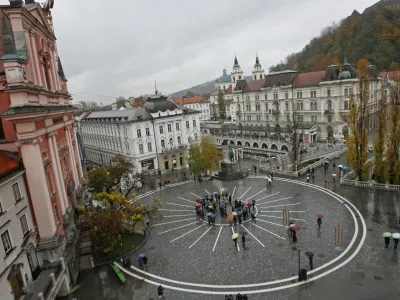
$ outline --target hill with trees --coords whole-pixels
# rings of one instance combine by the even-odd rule
[[[335,23],[323,29],[320,36],[312,39],[308,45],[306,45],[302,51],[288,55],[285,60],[269,68],[269,72],[274,72],[289,69],[301,72],[308,72],[321,70],[325,69],[328,65],[335,64],[339,65],[346,53],[349,61],[355,63],[364,58],[368,59],[371,63],[377,66],[378,70],[383,71],[400,69],[400,12],[396,11],[394,7],[385,6],[387,1],[383,0],[373,6],[367,9],[361,14],[355,11],[351,15],[337,24]]]

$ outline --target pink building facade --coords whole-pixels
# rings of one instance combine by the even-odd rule
[[[73,284],[77,278],[78,244],[78,235],[75,226],[75,210],[78,206],[79,191],[82,185],[83,175],[79,155],[71,98],[57,49],[49,7],[42,8],[38,3],[31,1],[10,0],[10,5],[0,7],[2,48],[0,68],[0,114],[1,118],[0,137],[0,148],[10,151],[13,146],[19,153],[24,163],[28,191],[30,198],[38,238],[37,251],[40,264],[45,267],[58,264],[61,257],[65,258],[69,272],[69,276]]]

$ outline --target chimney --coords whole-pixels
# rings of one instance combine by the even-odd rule
[[[116,103],[112,104],[112,110],[117,110],[118,107]]]
[[[9,0],[11,8],[12,7],[22,7],[23,1],[21,0]]]

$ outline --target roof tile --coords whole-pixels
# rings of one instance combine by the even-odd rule
[[[194,97],[190,97],[176,98],[171,101],[174,102],[176,104],[180,105],[192,103],[207,103],[208,101],[208,99],[202,96],[192,96]]]
[[[315,71],[317,72],[302,73],[298,74],[293,83],[293,85],[295,88],[299,87],[314,86],[318,85],[323,79],[325,75],[325,71]]]

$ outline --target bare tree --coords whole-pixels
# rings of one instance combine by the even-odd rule
[[[291,117],[287,114],[287,118],[290,140],[290,144],[289,151],[288,155],[292,166],[292,171],[298,171],[302,158],[301,139],[300,134],[302,121],[301,120],[295,109],[294,103],[293,101],[292,109],[292,113]]]

